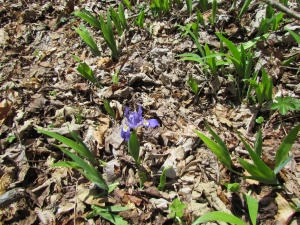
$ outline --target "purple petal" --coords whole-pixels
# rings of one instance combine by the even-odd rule
[[[129,107],[126,107],[125,110],[124,114],[126,118],[128,117],[129,113]]]
[[[124,125],[121,130],[121,137],[127,141],[130,139],[130,128],[126,125]]]
[[[138,112],[137,112],[141,117],[142,115],[142,106],[140,104],[138,107]]]
[[[145,120],[144,123],[145,126],[149,127],[149,126],[153,128],[161,125],[160,124],[158,121],[159,120],[153,119],[148,119],[150,120]]]

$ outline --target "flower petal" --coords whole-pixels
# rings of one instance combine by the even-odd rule
[[[124,125],[121,130],[121,137],[127,141],[130,139],[130,128],[126,125]]]
[[[127,119],[129,115],[129,107],[126,107],[125,110],[124,114]]]
[[[149,127],[149,126],[153,128],[159,126],[160,126],[160,124],[158,120],[154,119],[150,119],[148,120],[144,120],[144,123],[143,124],[148,127]]]
[[[138,107],[138,112],[137,112],[139,116],[142,116],[142,106],[140,104]]]

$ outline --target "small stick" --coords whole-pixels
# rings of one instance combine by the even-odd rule
[[[275,8],[285,13],[289,16],[298,20],[300,20],[300,14],[288,8],[279,2],[276,2],[272,0],[260,0]]]

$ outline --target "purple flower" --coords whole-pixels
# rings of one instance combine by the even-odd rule
[[[142,108],[139,104],[138,111],[136,112],[129,112],[129,107],[126,107],[124,114],[125,114],[126,120],[126,121],[121,130],[121,137],[127,141],[130,139],[130,130],[133,129],[137,130],[136,129],[141,126],[150,127],[156,127],[160,125],[158,121],[155,119],[153,119],[145,120],[142,115]]]

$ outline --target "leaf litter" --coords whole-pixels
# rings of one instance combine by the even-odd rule
[[[168,217],[170,206],[177,197],[187,206],[179,211],[189,224],[203,214],[216,210],[235,214],[234,202],[241,197],[226,192],[220,181],[232,182],[239,179],[224,167],[198,138],[192,130],[196,129],[208,134],[202,121],[206,121],[221,137],[228,147],[235,167],[240,168],[237,157],[248,157],[235,133],[237,129],[251,144],[256,140],[253,136],[257,127],[251,119],[255,113],[271,119],[263,128],[263,161],[270,166],[274,165],[275,151],[289,130],[299,122],[299,112],[295,111],[283,120],[280,114],[269,110],[257,112],[246,104],[237,105],[237,91],[233,81],[225,77],[213,78],[204,74],[195,63],[179,61],[175,56],[182,53],[191,52],[198,48],[189,37],[183,37],[178,29],[173,29],[177,23],[186,25],[192,20],[181,11],[176,11],[176,18],[165,15],[157,21],[152,21],[152,33],[133,26],[124,40],[119,40],[123,53],[119,65],[111,61],[103,39],[94,30],[90,30],[101,50],[102,57],[96,57],[89,52],[72,27],[82,22],[70,14],[75,9],[83,8],[95,13],[105,13],[110,6],[117,6],[118,1],[69,1],[39,3],[5,2],[1,15],[0,41],[1,55],[0,79],[2,98],[0,103],[1,137],[0,173],[1,177],[0,220],[5,224],[71,224],[75,222],[86,224],[108,223],[101,217],[85,220],[86,215],[92,211],[91,205],[105,206],[110,205],[131,207],[131,211],[124,211],[119,213],[129,224],[171,224],[172,220]],[[299,200],[300,187],[299,138],[290,151],[295,157],[279,174],[286,183],[286,191],[274,191],[257,182],[241,180],[242,193],[248,185],[253,185],[260,207],[258,220],[265,224],[275,220],[285,224],[294,223],[299,217],[289,205]],[[293,65],[282,67],[281,63],[290,57],[296,56],[295,66],[299,65],[299,48],[295,46],[291,33],[282,30],[271,33],[266,40],[257,42],[257,47],[254,51],[257,58],[255,72],[263,66],[276,83],[276,92],[281,93],[281,97],[291,96],[299,98],[299,76],[295,74]],[[72,130],[78,134],[96,157],[105,163],[103,171],[109,183],[119,182],[119,186],[106,197],[97,196],[100,190],[75,170],[50,165],[68,158],[52,145],[55,141],[36,132],[34,126],[69,137]],[[143,106],[145,118],[158,118],[162,127],[151,129],[142,129],[141,156],[144,160],[141,166],[149,173],[143,190],[139,188],[139,179],[133,159],[129,154],[120,135],[121,123],[125,106],[135,108],[139,105]],[[258,27],[264,11],[260,4],[252,3],[241,25],[232,20],[233,14],[220,9],[217,14],[218,19],[217,26],[199,30],[199,41],[220,50],[220,44],[213,31],[218,31],[223,26],[225,32],[237,45],[252,37]],[[91,85],[76,72],[76,64],[71,55],[77,55],[91,67],[104,88],[100,90]],[[195,97],[185,82],[192,73],[199,84],[200,93]],[[102,97],[109,99],[117,115],[117,120],[113,120],[105,113]],[[157,191],[160,173],[168,166],[165,191]],[[119,68],[119,84],[112,86],[111,75]],[[300,29],[293,21],[286,27],[296,32]],[[247,217],[244,203],[240,201],[242,216]],[[207,23],[211,15],[210,10],[202,15]],[[12,133],[16,138],[10,143],[7,138]],[[225,0],[219,2],[224,8],[229,7]],[[133,13],[127,10],[130,19]]]

